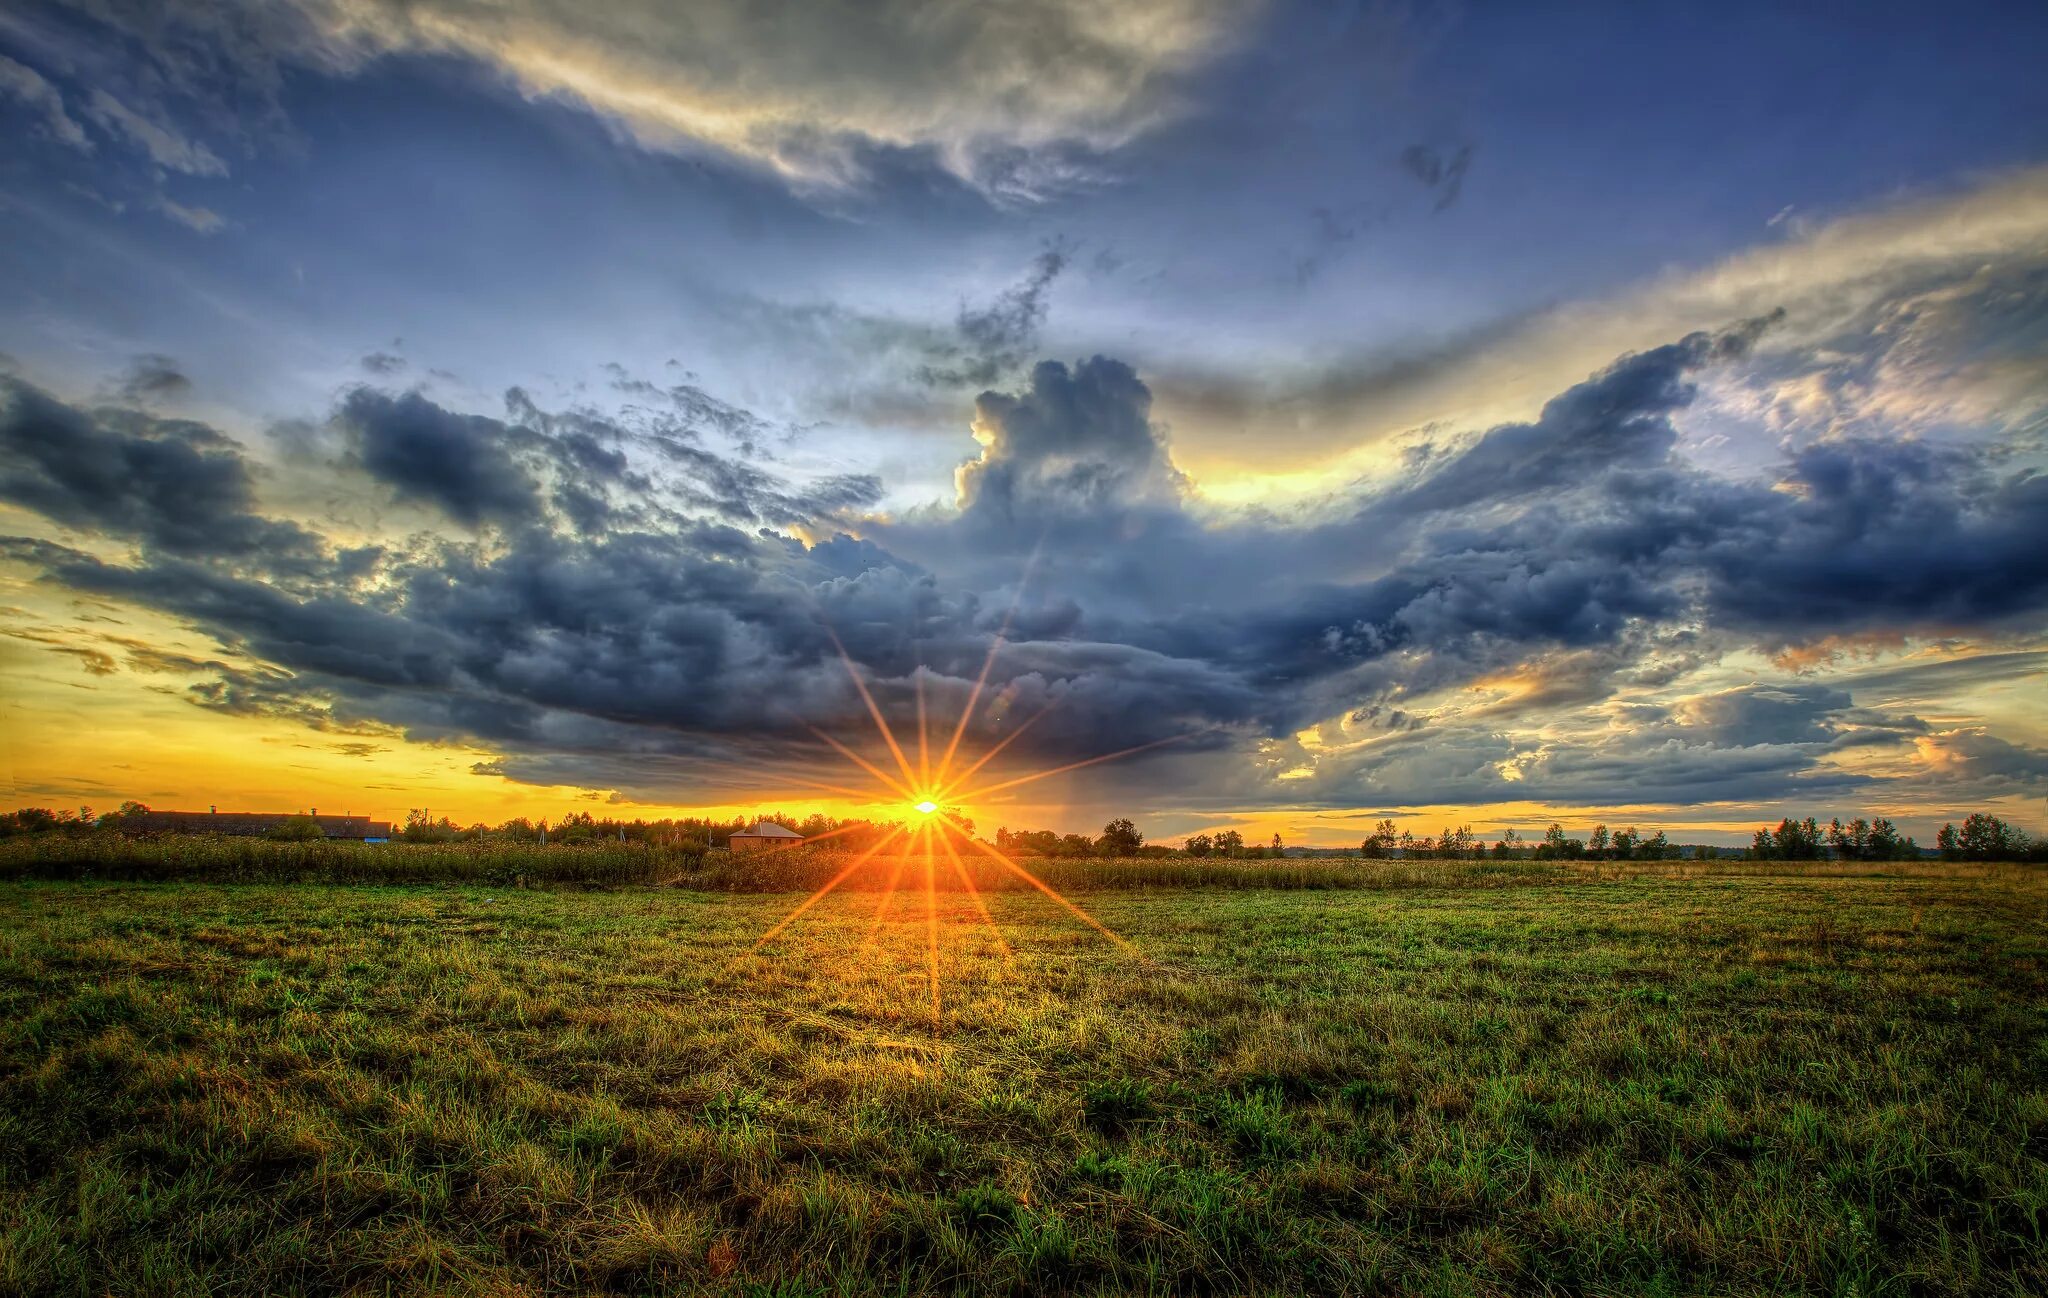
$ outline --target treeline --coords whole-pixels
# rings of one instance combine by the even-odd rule
[[[482,822],[463,825],[425,808],[414,808],[394,830],[393,838],[417,844],[582,844],[615,842],[673,849],[686,854],[726,846],[731,835],[763,819],[783,824],[809,839],[827,836],[834,846],[862,850],[897,827],[861,819],[839,819],[817,813],[804,818],[776,812],[729,819],[688,817],[654,820],[601,817],[589,812],[572,812],[552,821],[517,817],[495,825]],[[0,814],[0,838],[34,834],[85,835],[99,833],[142,834],[140,818],[151,810],[140,802],[126,802],[116,811],[97,813],[89,805],[76,810],[29,807]],[[283,817],[264,837],[274,841],[309,842],[323,837],[318,821],[308,813]]]
[[[1552,823],[1540,839],[1524,838],[1511,828],[1490,844],[1472,832],[1470,826],[1446,827],[1435,837],[1416,835],[1383,818],[1361,845],[1360,854],[1367,859],[1520,860],[1626,860],[1655,861],[1690,857],[1711,859],[1723,851],[1711,845],[1673,843],[1662,830],[1647,834],[1632,826],[1612,831],[1604,824],[1597,825],[1585,839],[1568,836],[1560,824]]]
[[[1867,823],[1860,817],[1845,824],[1836,818],[1823,828],[1811,816],[1798,821],[1783,819],[1776,827],[1757,830],[1748,854],[1752,859],[1779,860],[1828,859],[1859,860],[1920,859],[1926,855],[1911,837],[1901,837],[1889,821],[1881,818]],[[1993,814],[1979,812],[1966,817],[1961,826],[1946,822],[1936,836],[1936,855],[1947,861],[2048,861],[2048,837],[2034,838]]]
[[[1450,860],[1623,861],[1736,858],[1756,860],[1918,860],[1930,855],[1886,818],[1819,821],[1810,816],[1757,829],[1748,849],[1673,842],[1664,831],[1597,825],[1582,839],[1553,822],[1540,838],[1526,838],[1509,828],[1490,844],[1465,825],[1418,836],[1383,818],[1357,849],[1363,859]],[[693,817],[623,820],[574,811],[552,822],[519,817],[497,824],[460,824],[415,808],[393,836],[415,844],[477,846],[617,843],[655,848],[683,856],[700,856],[761,819],[781,824],[836,851],[865,851],[902,827],[896,822],[772,813],[728,819]],[[996,829],[992,844],[1005,854],[1046,859],[1213,858],[1227,860],[1277,859],[1289,854],[1278,833],[1267,843],[1247,843],[1237,829],[1189,835],[1179,846],[1148,842],[1132,820],[1118,817],[1095,836],[1046,830]],[[2048,837],[2034,838],[1995,815],[1979,812],[1939,830],[1934,854],[1949,861],[2048,861]],[[112,813],[26,808],[0,814],[0,838],[23,835],[140,834],[134,827],[149,809],[131,801]],[[304,815],[285,818],[266,836],[275,840],[312,842],[322,837],[317,821]],[[1296,849],[1294,855],[1331,855],[1328,849]],[[973,822],[954,816],[971,834]]]
[[[460,827],[445,817],[434,819],[426,809],[414,809],[395,835],[404,841],[432,843],[464,842],[549,843],[572,844],[609,841],[644,844],[697,852],[726,847],[732,834],[748,829],[759,820],[782,824],[808,839],[826,838],[837,848],[864,849],[894,830],[896,825],[855,818],[841,819],[819,814],[799,818],[783,811],[722,820],[694,817],[622,820],[581,812],[570,813],[553,822],[518,817],[494,826],[480,823]]]
[[[1280,835],[1275,834],[1269,845],[1246,844],[1240,831],[1231,830],[1190,836],[1178,849],[1162,844],[1147,844],[1141,831],[1127,817],[1111,820],[1097,837],[1046,830],[1013,830],[999,826],[992,841],[998,850],[1013,855],[1050,859],[1208,857],[1231,859],[1277,859],[1286,855]]]

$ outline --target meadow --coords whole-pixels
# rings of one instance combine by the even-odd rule
[[[54,880],[0,856],[0,1291],[12,1294],[1173,1293],[2042,1294],[2048,1282],[2048,881],[2028,867],[1699,865],[1621,867],[1269,861],[1292,886],[1075,870],[1075,898],[1129,945],[1114,943],[1035,891],[964,892],[886,896],[869,886],[832,895],[757,949],[803,895],[694,886],[526,889],[463,881],[411,886]]]

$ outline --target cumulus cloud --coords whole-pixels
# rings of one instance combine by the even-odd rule
[[[455,521],[475,528],[488,521],[517,526],[535,521],[542,510],[539,484],[516,460],[504,425],[494,420],[448,412],[416,392],[395,396],[361,387],[347,395],[337,417],[363,470],[390,488],[397,498],[434,504]]]
[[[628,754],[646,791],[744,771],[792,780],[815,757],[807,727],[865,728],[865,709],[839,661],[836,635],[887,712],[907,724],[921,696],[946,717],[962,706],[1001,627],[1009,633],[969,733],[989,743],[1040,717],[1011,752],[1022,759],[1074,759],[1153,740],[1184,740],[1098,785],[1210,805],[1389,806],[1471,800],[1712,802],[1857,792],[1889,778],[1871,760],[1942,769],[1957,787],[2009,789],[2030,778],[2030,756],[1934,729],[1897,703],[1905,688],[1791,679],[1685,692],[1684,683],[1727,652],[1876,627],[1891,635],[2027,626],[2048,604],[2048,516],[2041,477],[1985,447],[1843,438],[1792,450],[1765,476],[1731,479],[1689,462],[1679,424],[1713,376],[1753,355],[1776,326],[1769,316],[1624,355],[1520,420],[1417,454],[1399,479],[1350,493],[1314,520],[1197,517],[1142,378],[1114,358],[1040,363],[1020,391],[984,393],[975,405],[980,454],[961,467],[956,508],[869,518],[880,485],[868,477],[793,480],[712,450],[680,411],[654,405],[635,423],[508,394],[506,419],[451,411],[416,393],[352,390],[329,422],[346,470],[485,536],[416,535],[353,551],[263,516],[241,451],[214,431],[125,409],[82,410],[11,379],[1,430],[13,464],[0,495],[69,528],[136,540],[135,553],[115,559],[40,539],[7,542],[7,556],[72,589],[158,608],[263,669],[220,671],[193,698],[208,707],[490,747],[506,776],[613,786]]]
[[[238,447],[211,428],[191,421],[162,419],[136,410],[83,411],[14,376],[0,376],[0,446],[6,453],[0,472],[0,498],[74,529],[136,540],[165,553],[240,558],[304,554],[314,539],[297,525],[268,519],[256,513],[253,476]]]
[[[1057,361],[1041,362],[1032,372],[1028,391],[1013,395],[988,391],[976,400],[974,432],[984,449],[978,458],[961,467],[957,480],[966,517],[1011,526],[1019,521],[1075,518],[1114,519],[1138,507],[1175,501],[1183,485],[1150,418],[1151,393],[1127,364],[1099,355],[1072,367]]]

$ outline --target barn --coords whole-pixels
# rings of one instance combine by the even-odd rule
[[[730,849],[735,853],[760,851],[796,845],[804,841],[802,835],[779,823],[764,820],[756,822],[750,829],[733,833],[730,837]]]

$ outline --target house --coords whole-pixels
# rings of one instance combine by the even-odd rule
[[[804,842],[803,835],[780,824],[766,820],[756,822],[750,829],[733,833],[729,840],[730,850],[736,853],[768,850],[796,845]]]
[[[125,832],[157,834],[211,834],[258,837],[267,836],[286,823],[299,820],[302,816],[291,813],[233,813],[150,810],[122,818],[119,825]],[[376,841],[388,839],[393,831],[390,823],[357,816],[321,816],[315,808],[310,816],[325,838]]]

